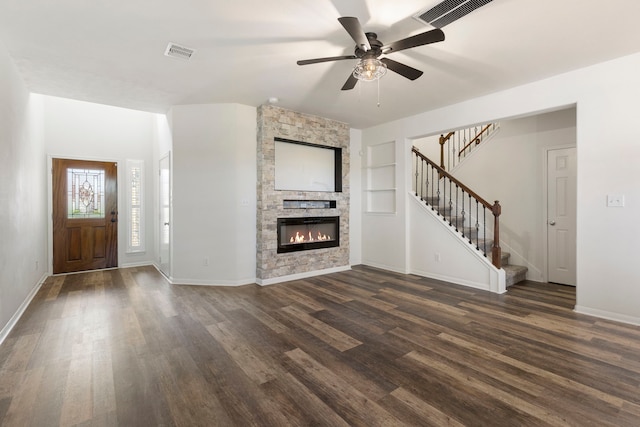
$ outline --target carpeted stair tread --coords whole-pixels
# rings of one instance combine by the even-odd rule
[[[508,287],[512,285],[520,282],[526,279],[526,275],[528,268],[524,266],[506,264],[501,267],[505,270],[505,278],[506,286]]]

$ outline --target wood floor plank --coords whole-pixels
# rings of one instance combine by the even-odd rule
[[[293,375],[287,371],[282,377],[277,380],[264,385],[266,391],[270,396],[278,393],[281,400],[293,401],[299,410],[295,425],[324,425],[340,427],[346,427],[350,425],[342,418],[329,406]]]
[[[93,399],[92,403],[93,409],[92,417],[98,418],[103,416],[110,420],[116,413],[116,402],[115,389],[113,375],[113,362],[110,351],[96,352],[92,355],[92,389]]]
[[[115,349],[112,355],[113,365],[114,385],[116,400],[116,415],[119,425],[175,425],[169,409],[168,399],[172,396],[167,394],[167,389],[161,388],[166,375],[172,373],[155,370],[153,364],[157,356],[153,356],[142,359],[130,348]]]
[[[522,282],[500,295],[449,283],[362,266],[347,271],[267,286],[212,287],[172,285],[153,267],[143,266],[52,277],[47,279],[0,348],[0,425],[39,426],[59,425],[268,426],[356,425],[477,426],[545,425],[638,427],[640,416],[640,327],[574,313],[575,289],[560,285]]]
[[[0,398],[0,425],[4,425],[3,421],[11,403],[11,398]]]
[[[232,358],[245,373],[249,377],[259,384],[263,384],[276,378],[278,373],[261,359],[260,355],[247,343],[239,337],[233,334],[234,332],[227,322],[222,322],[215,325],[210,325],[206,328],[212,336],[222,345]]]
[[[383,296],[390,295],[399,300],[421,305],[423,307],[435,309],[441,312],[461,317],[466,315],[468,311],[446,304],[436,302],[427,298],[392,289],[385,288],[378,294]]]
[[[316,298],[320,295],[325,298],[338,304],[346,303],[353,300],[353,297],[346,296],[339,292],[334,291],[330,288],[326,286],[323,286],[323,280],[312,278],[296,282],[295,287],[296,290]]]
[[[455,419],[417,397],[407,390],[401,387],[400,387],[390,393],[392,396],[403,404],[411,411],[417,414],[421,424],[425,425],[436,426],[459,427],[463,427],[464,425]]]
[[[46,284],[49,288],[49,289],[46,295],[46,301],[52,301],[57,299],[60,292],[62,288],[64,281],[64,276],[57,276],[48,278]]]
[[[33,409],[37,404],[36,399],[44,372],[44,368],[40,367],[35,369],[25,371],[21,382],[15,393],[12,397],[11,403],[5,415],[3,422],[3,426],[24,426],[31,425],[32,419],[34,414]]]
[[[458,381],[465,387],[471,387],[475,388],[479,391],[495,398],[510,406],[531,416],[534,421],[540,425],[545,424],[555,426],[565,426],[567,422],[565,418],[549,412],[544,408],[530,403],[525,400],[508,393],[487,383],[477,379],[472,376],[462,374],[459,370],[452,369],[447,365],[433,358],[414,351],[406,355],[406,357],[432,369],[436,369]]]
[[[32,421],[32,425],[37,426],[41,426],[56,425],[60,424],[60,417],[64,400],[64,389],[69,378],[70,359],[54,363],[50,363],[44,366],[44,371],[39,389],[38,388],[36,397],[37,405],[33,408]]]
[[[361,360],[355,360],[351,353],[353,349],[345,352],[341,352],[329,345],[311,335],[309,336],[316,340],[311,340],[303,334],[298,334],[287,337],[288,341],[295,345],[294,349],[298,348],[316,360],[321,360],[324,366],[331,371],[337,376],[344,379],[353,387],[372,400],[377,401],[387,395],[394,388],[389,386],[388,378],[386,376],[380,377],[376,373],[372,373],[367,366],[363,364]],[[286,357],[281,362],[289,372],[295,373],[299,371],[299,366],[291,364],[290,358]],[[359,346],[354,348],[358,350]]]
[[[32,356],[34,350],[40,338],[40,334],[30,334],[26,335],[20,336],[13,345],[13,350],[1,366],[2,370],[13,371],[20,371],[26,369]]]
[[[288,332],[289,328],[277,320],[272,316],[266,312],[259,308],[246,301],[237,302],[247,314],[248,313],[267,327],[279,334],[284,334]]]
[[[76,425],[91,419],[93,415],[92,360],[88,357],[76,357],[71,360],[67,381],[64,388],[64,395],[60,418],[60,424],[66,426]]]
[[[188,352],[181,348],[176,348],[167,354],[156,357],[149,362],[153,364],[155,372],[159,373],[160,386],[174,420],[178,420],[175,425],[190,426],[202,424],[204,420],[211,425],[233,425],[232,421],[216,397],[210,395],[208,385],[200,375],[200,371],[195,365]],[[180,393],[175,393],[174,390],[180,390]]]
[[[454,342],[458,345],[472,349],[477,352],[483,354],[529,373],[542,377],[548,385],[550,383],[560,387],[568,387],[575,391],[601,400],[618,407],[622,406],[625,401],[619,397],[609,394],[603,392],[581,383],[545,369],[525,362],[513,357],[493,352],[476,345],[459,340],[445,334],[443,334],[439,337]]]
[[[225,316],[218,312],[219,311],[210,305],[203,304],[203,302],[201,298],[195,295],[185,295],[178,298],[181,304],[188,312],[193,319],[203,325],[211,325],[226,320]]]
[[[302,307],[306,307],[306,311],[310,312],[314,312],[323,310],[324,306],[313,298],[306,295],[293,289],[278,288],[273,291],[278,294],[280,298],[286,299],[291,302],[286,306],[296,304]]]
[[[331,403],[335,411],[351,425],[372,426],[397,426],[399,421],[375,402],[369,399],[358,390],[326,368],[299,349],[294,349],[285,354],[304,370],[305,378],[322,398]]]
[[[340,351],[345,351],[362,344],[360,341],[334,328],[301,310],[293,306],[286,306],[281,309],[282,311],[295,318],[306,326],[308,332]]]

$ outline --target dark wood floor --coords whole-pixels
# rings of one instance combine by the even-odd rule
[[[500,295],[364,267],[346,272],[265,287],[218,288],[169,285],[154,268],[144,267],[87,273],[49,278],[0,350],[0,421],[1,425],[242,426],[339,426],[344,425],[489,426],[552,425],[599,426],[640,426],[640,328],[573,313],[574,288],[525,282]]]

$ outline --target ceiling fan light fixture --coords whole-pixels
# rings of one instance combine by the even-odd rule
[[[353,71],[353,76],[359,80],[366,81],[372,81],[380,79],[387,72],[387,68],[386,64],[375,58],[362,58],[356,65]]]

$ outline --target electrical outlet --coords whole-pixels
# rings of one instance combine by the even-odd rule
[[[207,257],[206,256],[203,260],[203,266],[209,266],[210,262],[209,258]]]
[[[624,195],[616,194],[610,194],[612,195],[607,195],[607,207],[624,207]]]
[[[438,253],[436,253],[434,257],[434,258],[436,262],[440,262],[441,260],[441,255]]]

